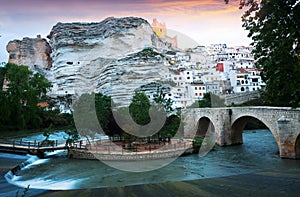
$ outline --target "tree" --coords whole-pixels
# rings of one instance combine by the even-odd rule
[[[3,87],[3,83],[5,78],[5,75],[7,71],[7,68],[5,67],[0,67],[0,87],[2,88]]]
[[[132,99],[132,101],[129,107],[129,112],[133,119],[137,124],[144,125],[148,124],[151,120],[150,121],[149,111],[151,104],[150,106],[150,102],[147,96],[144,92],[135,92],[135,94]]]
[[[245,13],[242,18],[244,28],[249,31],[248,37],[252,38],[254,49],[253,53],[256,60],[256,66],[262,69],[262,77],[266,84],[266,88],[263,94],[264,101],[269,105],[300,107],[300,57],[299,59],[300,51],[300,30],[300,4],[299,0],[263,0],[259,1],[251,0],[241,0],[240,3],[241,7],[248,6],[250,7]]]
[[[159,132],[159,135],[164,138],[169,138],[175,136],[178,131],[180,124],[181,120],[180,115],[172,115],[168,117],[167,117],[166,121],[164,125]]]
[[[6,117],[3,119],[1,119],[1,125],[4,125],[13,129],[34,128],[38,128],[42,121],[40,117],[41,113],[41,109],[37,105],[40,100],[46,95],[47,90],[51,87],[51,83],[43,76],[38,73],[33,74],[28,68],[27,66],[19,66],[14,64],[8,63],[6,66],[5,78],[9,81],[7,91],[5,92],[1,90],[0,99],[8,106],[1,106],[1,117]]]
[[[170,113],[174,111],[173,107],[172,109],[173,102],[170,98],[166,99],[162,89],[161,88],[157,88],[157,93],[153,95],[154,99],[153,99],[155,103],[159,104],[164,106],[165,111],[168,113]]]
[[[110,96],[107,96],[100,93],[96,93],[98,94],[95,94],[95,105],[97,117],[102,128],[105,133],[109,135],[109,125],[112,121],[113,123],[113,117],[112,113],[111,104],[112,100]]]

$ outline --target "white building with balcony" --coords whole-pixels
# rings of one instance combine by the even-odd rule
[[[262,80],[260,75],[260,71],[257,69],[246,69],[238,68],[240,69],[232,70],[230,73],[230,80],[233,92],[236,93],[247,92],[256,91],[264,87],[266,85],[265,84]]]

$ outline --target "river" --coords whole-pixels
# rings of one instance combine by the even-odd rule
[[[40,159],[35,156],[22,156],[23,159],[27,159],[26,165],[15,176],[9,172],[5,174],[6,180],[11,184],[23,187],[30,185],[30,188],[53,190],[63,190],[93,188],[124,186],[151,183],[158,183],[174,181],[191,180],[219,177],[234,175],[244,174],[262,171],[270,171],[283,172],[291,170],[300,174],[300,160],[279,159],[278,148],[274,138],[270,131],[266,130],[254,130],[252,131],[244,131],[243,136],[244,144],[235,146],[219,147],[208,153],[205,157],[200,157],[196,154],[184,156],[180,157],[173,162],[166,166],[156,170],[147,172],[138,172],[140,173],[122,171],[108,166],[97,160],[79,160],[66,158],[66,151],[61,151],[50,153],[46,159]],[[5,160],[9,154],[0,153],[0,165],[4,166]],[[32,137],[29,139],[36,139]]]

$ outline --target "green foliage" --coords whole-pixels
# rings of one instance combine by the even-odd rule
[[[0,67],[0,87],[3,87],[3,83],[5,78],[5,75],[7,71],[6,67]]]
[[[75,122],[74,124],[73,114],[65,113],[60,113],[60,111],[57,107],[61,104],[64,104],[70,107],[72,103],[72,99],[71,95],[67,95],[65,96],[58,96],[58,97],[54,99],[50,97],[46,96],[46,97],[40,100],[43,102],[47,102],[48,104],[47,110],[42,110],[41,114],[42,124],[39,126],[42,128],[47,128],[51,125],[55,128],[60,129],[64,129],[67,127],[68,129],[75,128]]]
[[[137,54],[140,56],[149,58],[150,57],[160,56],[163,57],[163,55],[154,51],[153,48],[146,48],[144,49],[140,52]]]
[[[13,129],[11,130],[22,129],[39,128],[42,122],[41,116],[42,110],[37,104],[45,95],[47,91],[51,86],[50,82],[48,82],[46,78],[41,75],[37,73],[33,74],[28,68],[27,66],[19,66],[14,64],[8,63],[6,66],[5,74],[6,78],[9,82],[7,91],[0,90],[0,99],[1,103],[0,110],[0,123],[1,127],[0,130],[6,130]]]
[[[166,112],[169,113],[173,111],[175,110],[172,107],[173,101],[169,98],[170,99],[165,99],[165,93],[164,95],[162,89],[159,89],[158,87],[157,92],[154,96],[154,102],[158,104],[163,105]]]
[[[178,114],[174,115],[168,116],[164,125],[160,130],[159,133],[160,136],[165,139],[169,139],[174,136],[175,136],[178,131],[180,124],[181,121],[180,116],[180,111]],[[162,90],[162,89],[157,88],[157,92],[154,96],[154,102],[163,106],[165,111],[170,114],[170,113],[174,112],[174,109],[172,107],[173,101],[169,98],[170,99],[165,99],[165,95]]]
[[[111,97],[104,95],[100,93],[96,93],[98,94],[95,94],[95,105],[97,117],[100,124],[102,128],[105,133],[109,134],[109,130],[108,128],[109,124],[112,120],[112,111],[111,106],[112,102]]]
[[[204,140],[204,137],[195,137],[193,141],[193,153],[198,153]]]
[[[69,129],[64,131],[68,136],[66,140],[66,142],[65,146],[72,147],[72,144],[73,146],[74,142],[77,142],[79,138],[79,135],[76,129]]]
[[[159,132],[160,136],[164,138],[169,138],[175,136],[179,129],[180,124],[181,120],[180,116],[176,115],[172,115],[168,117],[167,117],[166,121],[164,125]]]
[[[210,93],[206,93],[206,95],[205,93],[203,99],[198,102],[200,103],[198,103],[200,108],[211,107],[211,97]]]
[[[206,93],[205,95],[204,93],[204,96],[202,100],[199,100],[194,103],[190,106],[188,107],[191,108],[207,108],[211,107],[211,97],[210,93]]]
[[[133,119],[137,124],[144,125],[148,124],[151,120],[149,115],[150,103],[150,102],[147,96],[144,92],[135,92],[135,94],[132,99],[132,101],[129,107],[129,112]]]
[[[112,136],[115,134],[119,134],[123,132],[118,126],[115,121],[112,112],[112,100],[110,96],[103,95],[102,93],[93,93],[91,94],[84,94],[80,96],[80,97],[73,107],[74,109],[74,114],[79,113],[85,115],[80,117],[80,119],[76,119],[77,126],[79,130],[80,134],[92,135],[92,133],[101,132],[98,127],[93,127],[96,125],[87,123],[94,121],[98,121],[103,131],[107,135]],[[80,125],[85,125],[86,128],[80,128]],[[96,113],[96,118],[95,115],[95,111]]]
[[[62,113],[60,113],[59,109],[55,109],[53,110],[44,110],[41,112],[41,116],[42,122],[40,126],[42,128],[48,128],[51,124],[53,127],[54,128],[60,128],[69,127],[74,128],[75,126],[72,114]]]
[[[300,103],[300,51],[300,47],[299,43],[300,39],[300,6],[298,0],[262,0],[259,7],[255,3],[248,1],[250,8],[244,15],[242,19],[244,28],[249,31],[248,36],[252,38],[254,49],[254,56],[257,61],[256,66],[263,69],[262,73],[262,77],[266,84],[266,89],[263,95],[263,98],[268,105],[300,107]]]

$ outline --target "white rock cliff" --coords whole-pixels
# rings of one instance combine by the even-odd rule
[[[149,23],[145,19],[135,17],[117,18],[110,17],[99,23],[59,23],[55,25],[48,36],[50,45],[52,49],[52,67],[47,73],[47,77],[53,84],[51,95],[56,95],[73,94],[78,95],[89,92],[101,92],[107,95],[111,95],[115,103],[119,105],[128,105],[136,89],[144,85],[160,82],[164,81],[164,73],[168,71],[164,64],[162,56],[159,52],[163,50],[168,49],[169,45],[161,41],[153,31]]]

